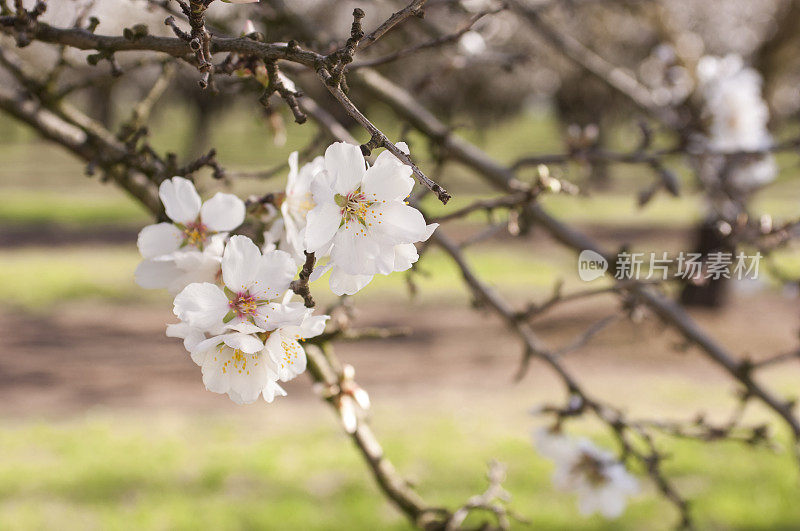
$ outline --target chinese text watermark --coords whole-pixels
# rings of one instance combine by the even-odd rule
[[[677,256],[670,257],[667,252],[621,252],[615,257],[614,278],[618,280],[657,280],[682,279],[696,282],[723,279],[758,279],[759,266],[762,255],[758,252],[751,254],[719,251],[706,254],[687,252],[680,252]],[[607,258],[593,250],[585,250],[580,253],[578,260],[578,273],[581,280],[589,282],[603,276],[610,267]]]

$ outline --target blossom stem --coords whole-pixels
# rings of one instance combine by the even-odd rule
[[[290,285],[290,289],[303,298],[305,306],[308,308],[312,308],[315,306],[315,302],[311,294],[309,286],[309,280],[314,268],[316,260],[315,253],[305,252],[306,260],[299,274],[298,279],[293,281]]]

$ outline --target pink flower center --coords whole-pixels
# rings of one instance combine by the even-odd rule
[[[257,314],[259,304],[262,302],[252,295],[247,291],[241,291],[236,293],[234,297],[229,300],[229,308],[241,319],[253,316]]]
[[[357,221],[362,225],[366,226],[366,216],[370,207],[375,203],[373,201],[369,201],[366,195],[361,192],[359,188],[345,196],[335,195],[336,204],[340,206],[340,213],[342,217],[342,222],[346,223],[350,221]]]
[[[183,241],[180,247],[188,246],[192,246],[202,251],[208,239],[213,233],[199,218],[195,221],[185,225],[177,224],[183,233]]]

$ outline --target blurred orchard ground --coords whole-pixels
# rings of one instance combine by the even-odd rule
[[[0,529],[406,529],[410,525],[380,494],[360,459],[304,378],[287,386],[292,400],[241,407],[205,390],[187,353],[164,335],[164,324],[173,321],[169,294],[143,291],[134,284],[137,232],[152,218],[122,191],[85,176],[85,165],[4,116],[0,121],[0,490]],[[577,517],[573,498],[551,488],[551,465],[532,449],[528,432],[539,424],[527,411],[559,394],[560,386],[537,360],[520,382],[513,382],[520,347],[495,316],[473,311],[456,267],[435,247],[422,259],[413,297],[403,274],[378,278],[357,297],[355,325],[410,328],[408,337],[340,344],[339,357],[356,367],[359,383],[371,392],[373,424],[391,461],[435,504],[457,505],[486,486],[479,472],[492,457],[509,465],[505,488],[513,494],[513,509],[539,529],[659,529],[674,526],[674,509],[647,485],[618,521]],[[675,349],[681,338],[655,321],[621,321],[564,361],[589,388],[638,417],[686,418],[700,410],[721,423],[737,401],[731,381],[706,359]],[[706,443],[664,437],[670,458],[663,468],[691,501],[699,529],[790,529],[800,525],[798,468],[786,454],[729,441]],[[591,196],[544,196],[539,202],[550,212],[610,246],[629,241],[632,249],[676,253],[687,249],[707,209],[688,170],[675,170],[685,192],[678,198],[662,193],[640,208],[635,191],[647,187],[653,177],[639,166],[612,166],[598,187],[584,165],[568,164],[558,176],[591,189]],[[563,152],[566,124],[584,119],[561,112],[577,94],[555,93],[551,78],[571,79],[554,71],[519,89],[541,94],[529,103],[469,112],[470,95],[447,100],[448,87],[437,86],[429,96],[437,110],[472,126],[458,132],[504,164],[533,153]],[[776,352],[797,348],[798,297],[784,279],[800,277],[800,248],[781,249],[772,259],[778,271],[762,270],[759,280],[733,283],[731,300],[721,308],[690,310],[692,316],[723,343],[741,353]],[[465,252],[478,274],[514,302],[548,299],[555,279],[563,280],[565,289],[581,289],[575,255],[534,231],[527,246],[514,245],[511,236],[498,237]],[[283,163],[290,152],[310,143],[314,130],[287,124],[285,144],[272,143],[276,131],[240,97],[217,115],[202,144],[214,147],[228,170],[253,171]],[[611,297],[569,303],[535,321],[542,338],[563,345],[620,303]],[[795,154],[778,153],[778,179],[755,196],[749,208],[781,219],[800,215],[800,172]],[[197,108],[173,99],[158,110],[150,124],[151,144],[181,153],[195,144]],[[448,167],[446,183],[453,198],[446,208],[429,195],[422,202],[434,216],[458,209],[489,193],[489,188],[468,171]],[[638,128],[626,110],[603,127],[605,148],[626,151],[639,140]],[[796,395],[800,368],[794,363],[764,370],[761,379],[782,395]],[[425,143],[377,105],[370,117],[390,137]],[[268,181],[236,180],[231,189],[242,197],[284,187],[285,171]],[[785,117],[775,137],[792,139],[796,132],[792,95],[780,90],[774,92]],[[785,447],[791,446],[790,435],[764,408],[754,407],[745,414],[748,423],[767,422]],[[485,224],[486,214],[477,212],[449,227],[451,234],[468,236]],[[592,421],[578,421],[578,431],[612,447],[611,436]],[[749,52],[729,35],[710,50]],[[736,3],[716,2],[719,17],[736,28],[723,6]],[[516,89],[512,86],[475,88],[485,94]],[[321,290],[315,295],[324,307],[335,299]],[[415,160],[425,169],[436,164],[422,153]],[[608,27],[590,36],[602,42]],[[770,18],[756,18],[766,28]]]

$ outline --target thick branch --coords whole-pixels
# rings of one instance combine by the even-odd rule
[[[29,98],[24,94],[0,87],[0,109],[32,127],[41,136],[59,144],[86,161],[94,162],[101,166],[115,164],[127,158],[125,146],[110,135],[92,135],[43,108],[40,103]],[[159,215],[163,210],[155,185],[143,175],[121,170],[108,173],[121,188],[125,190],[153,213]]]
[[[81,28],[58,28],[39,21],[30,35],[31,39],[49,43],[60,44],[84,50],[96,50],[108,53],[131,51],[149,51],[160,52],[176,57],[185,59],[194,54],[189,44],[178,37],[162,37],[147,35],[135,40],[130,40],[122,36],[108,36],[98,35]],[[254,55],[265,60],[287,60],[313,68],[317,62],[323,59],[322,55],[287,44],[261,43],[245,37],[236,38],[218,37],[211,37],[210,42],[211,52],[233,52],[243,55]],[[0,30],[9,34],[14,34],[13,27],[4,24],[4,16],[0,20]]]

